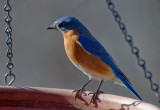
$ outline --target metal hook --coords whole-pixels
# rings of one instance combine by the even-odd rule
[[[12,9],[10,4],[9,3],[10,0],[6,0],[6,6],[5,4],[4,9],[7,13],[7,14],[4,20],[5,20],[5,21],[8,25],[5,29],[5,31],[8,37],[7,38],[6,43],[8,47],[6,54],[6,55],[8,58],[8,60],[7,65],[6,65],[9,71],[5,76],[4,78],[5,84],[6,86],[10,86],[15,80],[16,76],[15,78],[15,74],[12,73],[12,69],[14,66],[13,62],[12,61],[13,56],[12,47],[13,46],[12,43],[12,28],[11,26],[12,18],[10,14],[10,12]],[[10,77],[9,79],[7,78]]]
[[[7,73],[5,76],[5,84],[6,86],[10,86],[15,80],[16,76],[12,73]],[[7,80],[8,76],[10,77],[14,77],[10,80],[9,84]]]

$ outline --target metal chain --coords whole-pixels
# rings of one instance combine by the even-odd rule
[[[110,11],[111,11],[115,19],[115,20],[119,26],[119,27],[121,30],[124,36],[126,41],[129,45],[131,49],[132,54],[134,54],[136,56],[138,63],[139,66],[143,69],[146,80],[147,79],[150,81],[151,89],[154,93],[155,92],[156,95],[158,100],[158,103],[160,103],[160,97],[159,88],[158,84],[154,83],[152,80],[152,73],[149,71],[147,71],[146,66],[146,61],[140,57],[139,53],[139,49],[138,48],[134,46],[133,42],[133,38],[132,36],[128,34],[125,24],[121,21],[121,18],[119,14],[115,9],[115,7],[114,3],[110,0],[106,0],[106,2]]]
[[[6,54],[6,55],[8,59],[7,65],[6,65],[9,70],[9,71],[5,76],[4,81],[5,79],[5,84],[6,86],[10,86],[15,80],[15,75],[12,71],[12,69],[14,66],[13,62],[12,61],[13,56],[12,47],[13,46],[12,41],[12,30],[11,23],[12,19],[10,15],[10,12],[12,9],[9,3],[10,0],[6,0],[6,5],[4,7],[4,11],[8,12],[7,13],[6,17],[4,19],[8,26],[5,28],[5,31],[8,37],[7,36],[6,43],[8,47]],[[12,78],[8,83],[7,79],[8,81],[8,77],[11,77]]]

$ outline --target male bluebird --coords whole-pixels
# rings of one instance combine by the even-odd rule
[[[137,99],[142,100],[138,94],[136,92],[131,86],[131,84],[128,79],[117,66],[115,62],[105,49],[92,35],[89,31],[79,20],[74,17],[66,16],[68,17],[63,17],[54,22],[54,24],[53,25],[48,27],[47,29],[55,29],[59,30],[62,34],[64,38],[64,45],[67,55],[73,64],[85,74],[88,75],[89,79],[89,80],[83,87],[78,90],[74,90],[76,91],[75,100],[79,93],[82,93],[85,89],[85,88],[93,79],[100,80],[100,83],[97,90],[94,93],[91,99],[90,103],[94,101],[100,91],[99,90],[104,80],[111,80],[119,83],[120,81],[121,80],[124,84],[137,98]]]

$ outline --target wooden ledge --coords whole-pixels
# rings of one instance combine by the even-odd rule
[[[75,93],[72,93],[73,90],[62,89],[50,88],[30,87],[5,87],[1,86],[0,89],[0,110],[52,110],[79,110],[128,110],[160,110],[160,108],[157,107],[151,104],[133,99],[114,95],[106,94],[100,94],[98,99],[93,103],[89,105],[89,100],[90,102],[91,96],[86,95],[90,92],[86,92],[81,95],[83,96],[79,96],[76,100],[74,99]]]

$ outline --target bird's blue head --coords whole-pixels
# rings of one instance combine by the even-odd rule
[[[54,24],[50,26],[46,29],[56,29],[60,31],[61,32],[65,32],[69,30],[83,31],[81,30],[89,31],[87,29],[77,18],[69,16],[65,16],[67,17],[63,17],[57,20],[53,23]]]

